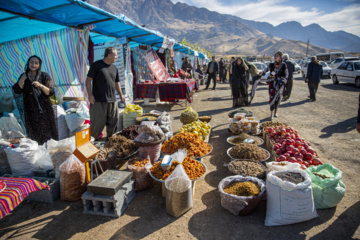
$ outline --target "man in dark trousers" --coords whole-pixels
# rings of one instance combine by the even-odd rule
[[[207,90],[209,87],[211,79],[213,79],[214,83],[213,88],[213,90],[215,90],[216,84],[216,75],[217,75],[219,70],[218,68],[218,64],[215,60],[215,56],[212,56],[212,62],[209,63],[208,66],[207,70],[208,78],[206,85],[206,88],[203,90]]]
[[[287,65],[288,73],[288,79],[284,87],[283,97],[283,101],[285,101],[289,99],[291,94],[293,82],[293,72],[295,71],[295,67],[293,63],[289,60],[289,56],[288,54],[284,54],[283,57],[283,62]]]
[[[308,66],[307,74],[305,82],[309,84],[308,85],[310,96],[310,101],[314,102],[315,100],[316,102],[316,94],[318,87],[318,86],[320,82],[322,74],[323,76],[323,71],[322,66],[316,56],[315,56],[311,58],[311,61]]]
[[[86,88],[90,105],[91,136],[97,139],[100,135],[106,125],[107,138],[111,137],[115,133],[118,122],[118,109],[115,91],[116,90],[122,102],[126,102],[121,89],[118,70],[113,63],[115,63],[117,58],[117,49],[110,47],[105,49],[104,59],[92,63],[86,79]]]

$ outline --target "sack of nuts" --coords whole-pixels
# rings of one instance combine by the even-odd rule
[[[152,165],[150,160],[149,157],[145,159],[137,158],[131,159],[128,163],[127,169],[133,172],[133,179],[135,180],[134,185],[134,190],[136,191],[140,191],[148,189],[153,187],[155,182],[154,181],[151,177],[149,173],[150,169]]]
[[[86,191],[85,180],[85,166],[76,156],[72,154],[67,160],[60,165],[60,186],[61,200],[68,201],[76,201],[80,200],[82,195]]]

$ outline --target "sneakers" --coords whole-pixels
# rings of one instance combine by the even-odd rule
[[[276,115],[275,113],[274,117],[278,117],[277,113]]]

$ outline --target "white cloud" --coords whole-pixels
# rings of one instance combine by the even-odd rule
[[[301,7],[287,6],[285,0],[261,0],[249,2],[243,2],[232,5],[227,5],[221,2],[221,0],[180,0],[180,1],[194,6],[207,8],[207,9],[221,13],[228,14],[240,17],[244,19],[266,22],[270,23],[276,26],[281,23],[289,21],[297,21],[305,26],[314,23],[318,24],[325,29],[329,31],[336,31],[343,30],[354,34],[360,37],[360,4],[353,4],[346,7],[339,11],[331,13],[326,13],[320,9],[314,8],[307,10],[302,10]],[[179,2],[175,0],[171,0],[174,2]],[[301,5],[301,1],[299,1],[299,5]]]

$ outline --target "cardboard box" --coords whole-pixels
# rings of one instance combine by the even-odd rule
[[[90,143],[91,135],[90,128],[77,132],[75,135],[76,141],[76,148],[74,152],[74,154],[80,161],[84,163],[88,160],[93,158],[95,155],[101,151],[91,142]]]

